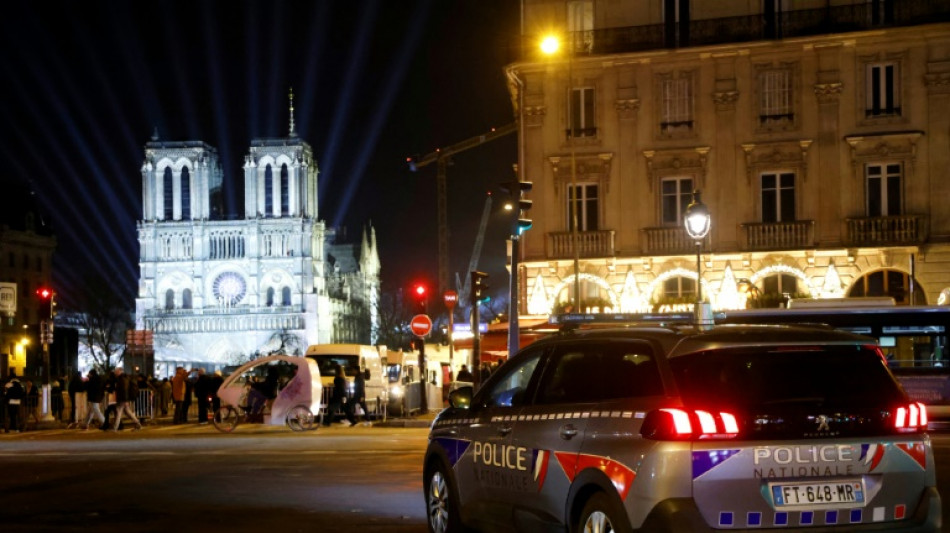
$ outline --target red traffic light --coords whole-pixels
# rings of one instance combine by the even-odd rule
[[[41,287],[36,290],[36,294],[40,299],[47,300],[51,298],[53,294],[52,290],[46,287]]]
[[[413,289],[415,294],[417,298],[422,298],[426,296],[427,289],[425,285],[421,284],[417,284]]]

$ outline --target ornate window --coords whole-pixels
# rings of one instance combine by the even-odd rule
[[[287,165],[283,164],[281,167],[280,180],[280,189],[281,211],[281,215],[287,216],[290,214],[289,199],[289,175]]]
[[[290,287],[284,287],[281,292],[282,296],[282,306],[291,306],[291,292]]]
[[[567,190],[567,226],[568,230],[574,230],[574,209],[576,204],[577,210],[577,222],[579,231],[599,231],[599,226],[598,215],[599,211],[598,184],[579,184],[575,186],[568,185]]]
[[[274,187],[273,171],[272,167],[269,163],[265,168],[264,183],[264,208],[265,210],[264,217],[273,217]]]
[[[221,306],[232,306],[238,304],[244,297],[246,293],[246,283],[243,277],[234,272],[225,272],[216,277],[213,283],[213,292],[214,296]]]
[[[761,200],[762,222],[768,223],[779,222],[790,222],[795,220],[795,174],[791,172],[769,172],[761,174]]]
[[[871,118],[901,115],[899,65],[895,60],[883,62],[871,63],[867,65],[866,100],[866,117]]]
[[[567,133],[567,137],[595,137],[597,132],[595,121],[595,114],[594,101],[595,91],[594,87],[586,86],[572,88],[570,97],[569,108],[569,127]]]
[[[183,167],[180,178],[181,212],[181,220],[190,220],[191,217],[190,173],[188,167]]]
[[[163,176],[163,220],[173,220],[174,214],[174,192],[172,171],[171,167],[166,167]]]
[[[875,217],[886,216],[896,216],[902,214],[901,201],[902,177],[902,165],[898,163],[868,163],[865,168],[866,173],[867,207],[867,216]]]
[[[686,208],[692,200],[693,182],[692,178],[679,176],[681,177],[669,177],[661,179],[661,221],[663,225],[674,225],[678,226],[683,224],[684,217]]]

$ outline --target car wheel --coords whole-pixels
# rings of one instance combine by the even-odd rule
[[[228,433],[232,432],[238,424],[239,420],[239,414],[237,410],[230,406],[223,406],[214,412],[212,420],[214,427],[220,431]]]
[[[428,532],[433,533],[447,533],[461,531],[457,491],[449,474],[449,469],[442,461],[437,461],[427,474],[425,482],[425,499],[427,511]]]
[[[625,522],[624,513],[605,493],[599,492],[592,495],[585,505],[578,521],[575,531],[582,533],[628,533],[632,530]]]

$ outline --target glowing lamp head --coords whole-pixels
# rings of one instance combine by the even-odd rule
[[[560,41],[558,37],[553,35],[550,35],[543,37],[540,43],[540,48],[542,52],[546,55],[553,55],[559,52],[560,46]]]
[[[41,287],[36,290],[36,293],[39,298],[43,300],[48,300],[52,297],[53,291],[46,287]]]
[[[701,202],[699,190],[693,191],[693,201],[687,206],[684,219],[685,227],[688,234],[693,240],[701,240],[705,238],[709,231],[711,226],[711,219],[707,206]]]

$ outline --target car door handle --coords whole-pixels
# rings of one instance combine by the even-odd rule
[[[507,436],[512,430],[512,426],[508,425],[498,426],[498,433],[503,436]]]
[[[576,436],[578,432],[575,426],[568,424],[560,427],[559,433],[562,439],[569,440]]]

